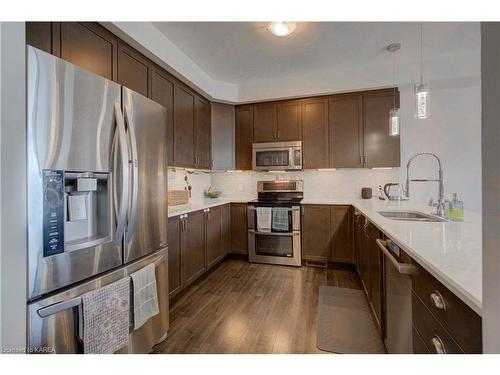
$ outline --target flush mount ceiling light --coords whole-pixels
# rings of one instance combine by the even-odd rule
[[[296,27],[296,23],[294,22],[270,22],[267,28],[273,35],[280,37],[284,37],[289,35],[295,31]]]

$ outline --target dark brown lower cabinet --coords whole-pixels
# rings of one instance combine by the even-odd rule
[[[317,262],[327,262],[330,256],[331,242],[330,206],[326,205],[302,205],[302,259]]]
[[[383,303],[382,298],[382,253],[376,243],[377,239],[381,238],[381,234],[377,228],[372,224],[370,222],[368,229],[368,238],[369,242],[368,245],[369,267],[369,286],[370,284],[369,300],[372,311],[374,315],[378,330],[381,332],[383,327],[382,322],[382,307]]]
[[[331,207],[331,252],[329,261],[343,263],[354,263],[353,231],[352,218],[352,210],[350,205],[336,205]]]
[[[181,278],[181,221],[179,216],[168,218],[168,259],[169,281],[169,296],[171,297],[177,293],[181,286],[182,281]]]
[[[181,266],[183,284],[189,284],[196,279],[199,275],[205,271],[206,267],[205,240],[205,212],[202,210],[187,214],[185,225],[182,230],[181,259],[182,259]]]
[[[223,258],[229,253],[231,249],[231,204],[226,204],[221,207],[221,223],[222,227],[221,240],[221,249]]]
[[[247,220],[246,203],[231,203],[231,240],[232,244],[231,249],[231,253],[237,254],[241,254],[248,255],[248,247]]]
[[[211,268],[214,265],[223,258],[222,243],[222,210],[221,206],[209,208],[205,214],[206,218],[206,249],[207,265],[207,269]]]
[[[354,249],[355,265],[358,275],[360,275],[360,266],[361,248],[362,244],[363,226],[364,218],[358,211],[354,211],[353,215],[354,243]]]
[[[169,271],[169,298],[173,297],[224,258],[229,252],[231,245],[231,235],[230,204],[207,209],[169,218],[168,225]]]
[[[360,278],[364,291],[368,298],[370,294],[370,269],[369,244],[370,240],[368,230],[369,222],[364,216],[361,220],[361,232],[360,236],[361,244],[360,242],[359,267]]]

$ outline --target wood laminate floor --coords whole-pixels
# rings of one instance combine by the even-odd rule
[[[357,274],[353,271],[304,267],[299,268],[256,264],[252,264],[242,260],[227,259],[206,278],[188,289],[184,294],[170,306],[170,327],[167,339],[154,348],[153,353],[325,353],[316,347],[316,326],[319,285],[326,285],[362,289]]]

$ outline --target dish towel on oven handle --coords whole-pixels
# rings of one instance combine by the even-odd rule
[[[272,229],[276,231],[280,231],[287,232],[289,231],[289,224],[288,215],[289,209],[284,207],[273,207],[272,210]]]
[[[272,211],[271,207],[256,207],[257,223],[257,231],[262,232],[271,232],[271,217]]]
[[[83,345],[85,354],[111,354],[128,345],[129,341],[129,311],[130,289],[130,277],[126,277],[103,287],[89,292],[82,295],[82,311]]]
[[[159,309],[157,293],[157,289],[155,271],[155,264],[152,263],[131,274],[133,293],[133,316],[134,330],[136,330],[142,326],[147,320],[159,313]]]

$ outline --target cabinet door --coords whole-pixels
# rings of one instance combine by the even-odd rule
[[[282,142],[287,141],[298,141],[302,140],[302,118],[301,103],[298,99],[294,101],[280,102],[277,108],[277,140]]]
[[[168,254],[169,288],[169,296],[173,296],[180,288],[182,283],[181,276],[181,229],[179,216],[168,219]]]
[[[336,205],[331,207],[331,227],[332,249],[330,261],[334,262],[349,263],[354,263],[353,248],[353,241],[351,207],[347,205]]]
[[[235,108],[235,169],[240,170],[252,170],[252,154],[253,132],[253,105],[248,105],[246,106],[239,106]]]
[[[260,142],[269,142],[276,141],[277,137],[277,105],[274,103],[266,103],[262,104],[258,104],[254,105],[254,137],[253,141],[257,143]]]
[[[149,87],[150,89],[150,72],[151,66],[148,60],[147,60],[136,51],[125,44],[121,42],[118,45],[118,83],[119,83],[147,97],[150,96]]]
[[[361,240],[359,265],[360,273],[360,277],[362,284],[364,290],[368,298],[370,293],[370,267],[369,248],[370,238],[369,240],[368,226],[366,218],[362,218],[361,223]]]
[[[152,89],[151,98],[158,103],[166,107],[167,113],[166,125],[167,129],[167,149],[168,165],[174,165],[174,144],[173,140],[174,136],[174,130],[173,115],[174,111],[173,107],[174,103],[174,84],[172,80],[165,71],[158,67],[154,67],[152,71]]]
[[[329,168],[329,157],[328,150],[329,146],[328,135],[328,101],[325,99],[315,99],[303,102],[302,107],[302,113],[303,121],[302,125],[303,137],[303,169]]]
[[[231,170],[235,169],[234,159],[235,149],[235,135],[234,131],[235,127],[235,107],[232,105],[217,103],[211,103],[211,153],[212,163],[211,168],[217,170]]]
[[[190,167],[194,166],[194,97],[191,92],[179,85],[176,85],[175,89],[174,104],[174,165],[181,167]]]
[[[221,206],[208,209],[210,210],[206,212],[206,235],[207,269],[210,268],[218,262],[222,257],[222,225]]]
[[[361,252],[363,229],[363,223],[364,219],[361,214],[357,215],[353,214],[354,226],[354,242],[355,260],[355,264],[358,275],[360,275],[360,268]]]
[[[231,204],[231,238],[232,244],[231,253],[242,254],[248,254],[247,237],[247,221],[246,204],[242,203],[243,204],[238,203],[234,204]]]
[[[52,22],[26,22],[26,44],[34,47],[44,51],[50,54],[52,53]]]
[[[302,257],[303,259],[322,262],[326,262],[330,258],[331,231],[330,206],[326,205],[303,205],[302,208]]]
[[[400,136],[389,136],[389,111],[394,106],[395,96],[396,94],[396,106],[399,107],[399,91],[385,90],[367,93],[363,95],[364,137],[364,145],[365,167],[400,167]]]
[[[362,95],[337,95],[329,99],[329,144],[330,168],[358,168],[363,167],[363,134],[362,111]]]
[[[183,285],[188,285],[206,270],[205,237],[205,212],[202,210],[188,214],[183,232],[181,249],[182,253],[182,275]]]
[[[117,38],[99,25],[92,23],[68,22],[62,22],[60,25],[60,57],[65,60],[106,78],[112,80],[116,81],[117,77],[117,56],[118,42]]]
[[[195,99],[195,164],[197,168],[209,169],[211,166],[211,145],[210,112],[210,105],[207,101],[196,96]]]
[[[231,249],[231,208],[230,204],[226,204],[221,207],[221,253],[223,257],[229,253]]]
[[[375,315],[379,331],[381,331],[382,323],[382,253],[376,243],[376,239],[380,238],[380,234],[378,229],[374,225],[370,224],[368,232],[369,232],[369,245],[368,252],[369,250],[370,286],[370,302]]]

